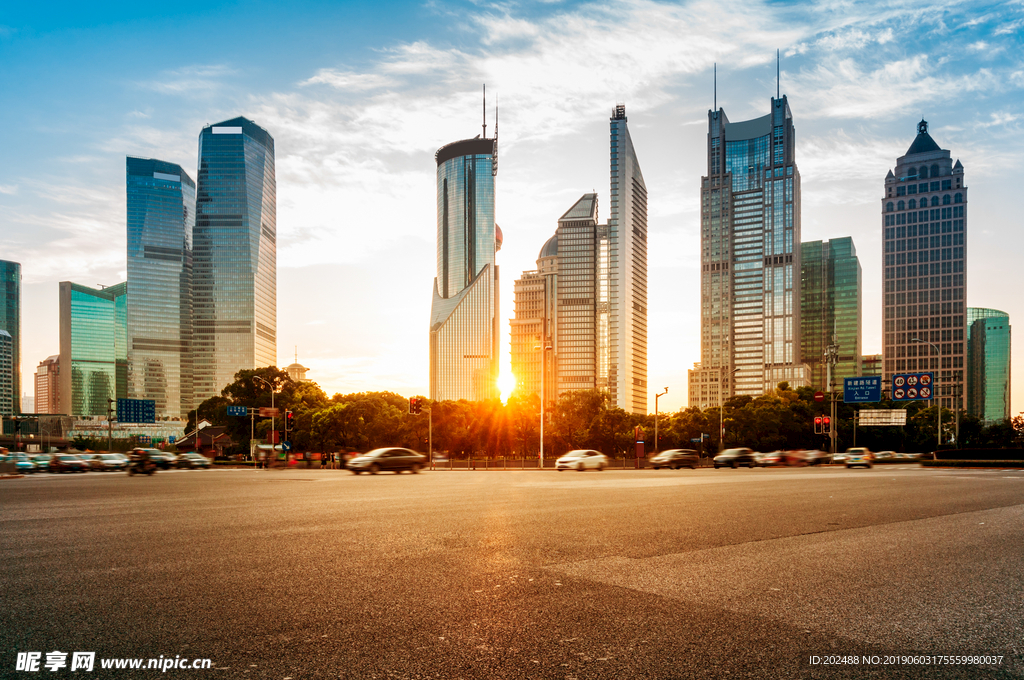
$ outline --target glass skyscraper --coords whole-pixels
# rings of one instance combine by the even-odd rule
[[[14,415],[15,394],[13,386],[14,375],[13,344],[12,336],[5,330],[0,329],[0,415]]]
[[[0,330],[4,330],[11,336],[12,368],[12,401],[11,410],[3,413],[20,413],[21,382],[20,377],[20,337],[21,267],[20,263],[0,260]]]
[[[127,282],[101,289],[94,289],[70,282],[60,282],[59,287],[60,351],[59,360],[59,412],[68,415],[106,415],[108,411],[108,399],[127,398]]]
[[[809,384],[808,369],[801,358],[800,289],[800,175],[795,160],[795,131],[787,97],[772,98],[769,115],[748,121],[730,122],[722,109],[709,111],[708,174],[701,180],[701,361],[689,374],[689,405],[707,409],[734,395],[760,396],[785,380],[793,387]]]
[[[1011,376],[1011,328],[1008,314],[999,310],[980,308],[967,308],[967,410],[989,424],[1010,418]]]
[[[442,147],[435,153],[437,210],[436,227],[436,266],[430,324],[430,398],[434,400],[483,400],[499,396],[497,384],[499,364],[499,319],[498,272],[494,255],[501,246],[502,234],[495,222],[495,178],[497,171],[497,134],[493,138],[480,137],[455,142]]]
[[[192,335],[192,248],[196,209],[196,185],[179,165],[158,160],[127,157],[127,288],[128,398],[155,400],[156,416],[186,416],[193,406],[191,339]]]
[[[639,414],[647,414],[647,236],[647,189],[628,129],[625,105],[615,106],[610,121],[610,214],[607,225],[607,250],[596,254],[603,266],[607,266],[607,297],[597,301],[596,318],[598,343],[607,346],[607,357],[598,356],[597,386],[609,392],[611,406]]]
[[[888,385],[894,373],[929,371],[936,373],[936,391],[944,408],[962,408],[962,385],[965,366],[966,234],[967,188],[964,183],[964,168],[958,159],[954,165],[949,151],[941,149],[928,133],[928,124],[923,119],[918,125],[917,136],[904,156],[897,158],[895,171],[889,170],[884,183],[884,196],[881,200],[883,229],[883,332],[884,382]]]
[[[851,237],[801,243],[801,355],[810,368],[810,385],[820,390],[842,390],[844,378],[861,376],[862,269]],[[826,349],[833,344],[837,345],[838,355],[832,377],[832,386],[828,384],[825,357]]]
[[[195,225],[193,233],[193,317],[192,340],[194,404],[219,394],[223,387],[232,382],[237,371],[276,364],[276,189],[274,140],[267,131],[243,116],[206,127],[200,133]]]

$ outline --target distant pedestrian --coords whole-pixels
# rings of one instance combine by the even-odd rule
[[[320,454],[320,468],[324,470],[327,466],[328,454],[325,452]]]

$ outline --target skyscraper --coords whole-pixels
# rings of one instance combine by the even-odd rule
[[[999,310],[980,308],[967,308],[967,359],[966,382],[966,410],[989,424],[1010,418],[1011,354],[1011,328],[1008,314]]]
[[[598,302],[596,313],[599,327],[604,323],[602,315],[607,315],[608,355],[607,387],[611,405],[638,414],[647,414],[647,190],[627,125],[625,105],[615,106],[610,122],[610,214],[607,225],[609,286],[607,302]],[[598,386],[606,378],[598,372]]]
[[[795,160],[795,131],[787,97],[772,98],[769,115],[748,121],[730,122],[723,109],[709,111],[708,174],[701,180],[701,363],[690,372],[690,405],[705,409],[735,395],[760,396],[785,380],[793,387],[809,384],[808,367],[802,362],[800,336],[800,175]]]
[[[274,140],[267,131],[243,116],[206,127],[200,133],[195,225],[193,235],[193,338],[194,404],[220,394],[221,389],[233,381],[236,371],[276,364],[276,192]]]
[[[482,400],[498,397],[499,320],[498,271],[494,255],[501,248],[502,234],[495,221],[495,178],[497,171],[497,129],[494,138],[487,138],[485,124],[483,136],[451,143],[438,149],[435,155],[436,165],[437,227],[436,270],[431,311],[430,336],[430,398],[434,400]]]
[[[814,241],[801,243],[801,355],[810,368],[810,385],[820,390],[842,389],[844,378],[861,376],[861,335],[862,271],[852,238],[844,237],[825,241]],[[834,344],[837,348],[837,362],[832,374],[833,384],[828,384],[825,356],[827,347]]]
[[[11,335],[5,330],[0,330],[0,415],[11,415],[15,413],[14,406],[16,399],[16,394],[14,390],[14,377],[13,340]]]
[[[20,340],[21,321],[20,316],[21,290],[21,263],[0,260],[0,330],[6,330],[11,337],[12,367],[13,372],[12,381],[13,396],[11,413],[20,413],[20,397],[21,391],[20,368],[21,353]]]
[[[958,159],[954,165],[949,151],[941,149],[928,133],[928,124],[923,119],[918,125],[918,134],[904,156],[897,158],[895,172],[889,171],[885,179],[882,201],[884,278],[883,331],[884,381],[888,383],[894,373],[928,371],[936,372],[936,391],[944,408],[953,408],[955,385],[962,384],[965,360],[966,240],[966,217],[967,189],[964,183],[964,168]],[[962,408],[962,397],[958,397],[958,408]]]
[[[196,185],[179,165],[158,160],[127,157],[127,290],[128,398],[155,400],[156,416],[185,416],[193,407],[191,339],[192,335],[192,242],[196,211]]]
[[[108,399],[127,398],[127,325],[126,282],[102,289],[94,289],[70,282],[59,282],[60,353],[59,358],[59,413],[70,415],[105,415],[108,411]]]
[[[52,355],[38,365],[35,375],[35,412],[42,414],[60,414],[59,391],[59,355]]]

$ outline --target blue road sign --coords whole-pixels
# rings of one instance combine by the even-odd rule
[[[919,373],[897,374],[893,376],[892,393],[892,401],[930,400],[933,398],[934,386],[934,376],[932,372]]]
[[[292,447],[291,448],[291,443],[288,441],[286,441],[282,443],[282,449],[285,451],[290,451]]]
[[[248,416],[248,411],[247,407],[243,406],[232,406],[228,405],[227,408],[227,415],[232,416]]]
[[[844,378],[844,403],[864,403],[879,402],[881,399],[881,376],[861,376],[863,377]]]
[[[155,423],[155,400],[135,399],[125,399],[119,398],[117,401],[117,421],[120,423]]]
[[[692,438],[689,440],[693,443],[698,443],[702,441],[702,438]]]

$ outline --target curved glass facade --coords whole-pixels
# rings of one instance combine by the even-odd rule
[[[968,308],[967,345],[967,410],[988,424],[1010,418],[1011,328],[1008,314],[998,310],[982,308]]]
[[[60,282],[59,287],[60,309],[60,359],[59,394],[60,412],[69,415],[107,415],[108,399],[126,398],[127,394],[127,282],[101,289],[94,289],[69,282]]]
[[[193,407],[191,346],[192,332],[192,243],[195,220],[196,185],[179,165],[157,160],[127,157],[127,306],[128,398],[154,400],[157,416],[185,416]]]
[[[432,305],[430,339],[430,398],[436,400],[478,400],[498,397],[498,271],[495,261],[495,251],[501,246],[496,238],[495,209],[496,139],[473,139],[453,143],[437,150],[437,268]]]
[[[274,141],[267,131],[246,118],[240,117],[204,128],[200,134],[193,258],[193,328],[194,400],[196,404],[219,394],[223,387],[232,382],[237,371],[276,364],[276,185]]]
[[[9,409],[0,404],[0,412],[8,414],[20,412],[21,381],[20,376],[20,309],[21,267],[20,263],[0,260],[0,330],[6,331],[11,337],[10,346],[11,352],[12,372],[10,390],[11,403]]]

